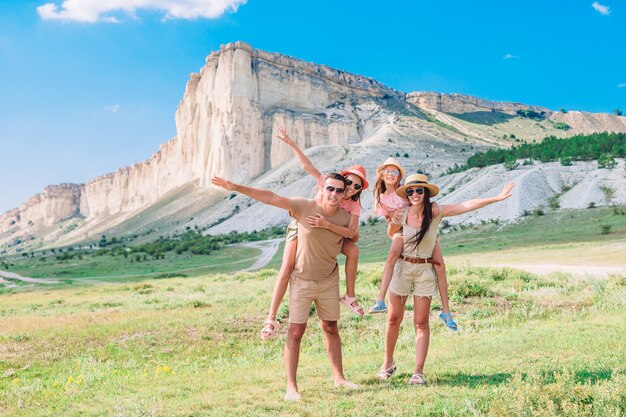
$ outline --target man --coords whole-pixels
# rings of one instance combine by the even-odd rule
[[[222,178],[214,177],[212,183],[227,190],[239,192],[261,202],[290,211],[291,216],[298,221],[298,242],[295,265],[290,282],[289,309],[290,314],[288,331],[284,352],[284,359],[287,381],[285,400],[296,401],[301,399],[296,380],[301,340],[306,329],[311,303],[314,302],[324,335],[326,348],[332,369],[335,386],[350,388],[358,388],[356,384],[346,380],[343,373],[341,343],[337,325],[340,313],[339,302],[339,276],[336,256],[340,253],[343,237],[327,228],[318,227],[320,215],[336,226],[347,227],[351,216],[339,207],[346,185],[345,178],[336,172],[326,175],[319,198],[314,200],[282,197],[270,191],[248,187],[232,183]]]

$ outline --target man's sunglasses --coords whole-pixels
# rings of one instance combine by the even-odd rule
[[[345,188],[339,188],[331,186],[325,186],[325,189],[329,192],[335,192],[338,194],[342,194],[345,192]]]
[[[362,187],[362,185],[354,182],[350,180],[346,177],[343,178],[345,178],[345,182],[347,186],[354,184],[354,189],[357,191],[361,189]]]
[[[398,176],[400,172],[398,170],[392,169],[386,169],[382,172],[385,174],[390,174],[395,177],[397,177]]]
[[[416,188],[414,189],[407,189],[406,191],[406,195],[408,196],[412,196],[414,192],[415,193],[418,195],[422,195],[424,192],[424,188]]]

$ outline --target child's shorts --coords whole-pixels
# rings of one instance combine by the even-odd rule
[[[436,274],[432,264],[415,264],[403,261],[402,259],[398,259],[395,266],[389,289],[393,293],[397,295],[404,296],[413,295],[419,297],[431,297],[436,295],[437,291]]]

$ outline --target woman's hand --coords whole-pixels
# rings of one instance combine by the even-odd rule
[[[279,135],[276,137],[279,139],[283,142],[288,145],[290,145],[294,142],[293,141],[289,136],[284,126],[280,126],[279,129]]]
[[[512,195],[511,191],[514,187],[516,182],[512,181],[505,184],[500,194],[494,197],[494,201],[497,202],[502,201],[508,198]]]
[[[218,177],[214,177],[210,180],[212,184],[220,187],[230,191],[235,191],[237,185],[225,179]]]
[[[306,220],[308,225],[315,228],[328,228],[329,222],[329,221],[325,219],[322,215],[318,214],[311,216],[307,216]]]

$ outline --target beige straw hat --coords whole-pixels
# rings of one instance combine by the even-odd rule
[[[411,187],[421,187],[428,188],[430,192],[430,198],[435,196],[440,192],[439,187],[435,185],[428,182],[428,176],[421,174],[412,174],[406,178],[405,184],[397,189],[396,194],[403,198],[407,198],[406,190]]]
[[[400,172],[401,176],[404,178],[406,174],[405,170],[394,157],[390,157],[386,159],[384,163],[379,166],[376,170],[376,175],[379,176],[385,166],[390,165],[397,167]]]

